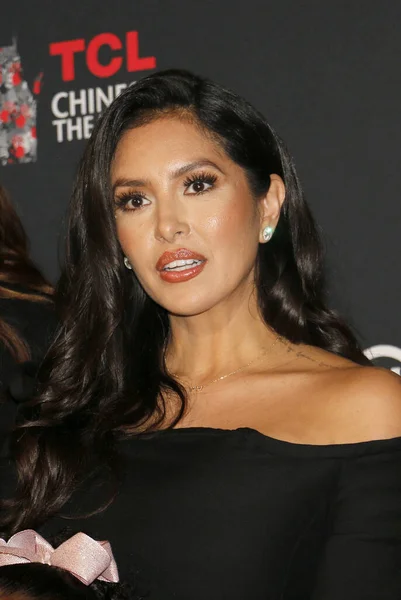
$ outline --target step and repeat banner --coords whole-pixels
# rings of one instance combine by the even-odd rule
[[[367,353],[375,357],[376,362],[401,374],[401,285],[400,281],[401,187],[401,38],[399,31],[401,4],[393,1],[357,0],[298,1],[242,0],[117,0],[113,2],[94,0],[64,2],[12,0],[2,7],[0,22],[0,181],[8,189],[31,239],[32,255],[51,280],[57,280],[63,237],[65,213],[77,162],[99,114],[129,85],[153,71],[173,67],[188,68],[234,89],[253,103],[284,138],[294,156],[310,205],[321,227],[327,249],[331,301],[353,325]]]

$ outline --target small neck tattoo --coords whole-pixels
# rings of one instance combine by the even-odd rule
[[[248,367],[256,363],[261,360],[265,357],[269,350],[273,348],[279,340],[277,336],[272,345],[268,348],[263,348],[261,352],[253,359],[245,364],[234,370],[224,374],[207,382],[203,384],[195,385],[186,385],[188,392],[201,392],[206,387],[223,380],[233,375],[243,371]],[[173,376],[179,379],[174,373]]]
[[[286,347],[287,354],[288,353],[294,354],[297,358],[304,358],[316,364],[321,367],[330,367],[330,365],[320,360],[314,358],[296,347],[294,348],[291,343],[280,335],[274,332],[276,337],[270,348],[263,348],[261,352],[255,358],[238,368],[211,380],[203,384],[193,385],[186,385],[187,391],[197,393],[203,391],[205,387],[207,387],[213,384],[228,378],[233,375],[242,372],[248,367],[263,359],[268,353],[279,342]],[[176,379],[181,380],[176,374],[172,374]],[[333,367],[340,369],[340,366]]]

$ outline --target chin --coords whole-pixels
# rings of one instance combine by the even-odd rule
[[[176,317],[195,317],[207,312],[209,308],[199,309],[195,310],[194,308],[191,309],[189,308],[185,309],[182,309],[168,310],[169,315]]]
[[[183,297],[176,300],[163,298],[156,300],[171,316],[192,317],[202,314],[213,308],[215,304],[210,297],[199,298],[199,297],[194,298],[186,297],[183,293]]]

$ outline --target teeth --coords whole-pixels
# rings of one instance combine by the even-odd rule
[[[169,263],[165,266],[163,270],[170,270],[181,271],[186,269],[190,266],[195,266],[200,265],[202,261],[194,259],[191,259],[187,260],[179,260],[173,261]]]

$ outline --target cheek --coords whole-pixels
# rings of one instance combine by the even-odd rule
[[[117,236],[121,246],[123,253],[131,259],[139,254],[139,255],[145,251],[146,242],[144,238],[144,231],[140,228],[134,226],[127,215],[127,217],[123,216],[117,219]]]
[[[132,233],[129,226],[118,221],[117,222],[117,236],[120,244],[123,251],[126,256],[129,252],[129,249],[132,243],[132,237],[133,239]]]
[[[153,238],[148,227],[144,224],[133,223],[131,219],[134,215],[121,215],[120,220],[117,220],[117,236],[124,254],[128,259],[136,276],[144,289],[148,294],[152,295],[152,289],[151,279],[149,279],[150,266],[154,266],[151,259],[154,255]]]
[[[236,249],[234,255],[238,255],[238,250],[245,248],[253,248],[253,241],[258,239],[258,232],[259,226],[258,215],[252,200],[245,202],[241,199],[239,199],[231,204],[228,210],[224,210],[210,218],[205,223],[205,230],[216,239],[216,243],[221,247],[225,247],[229,251]]]

